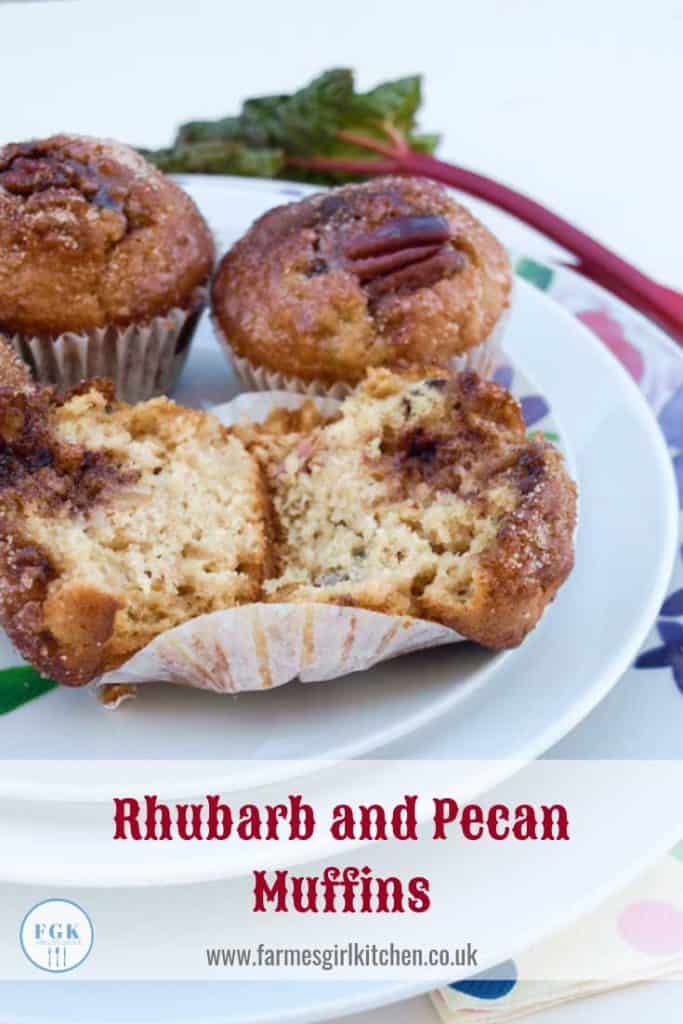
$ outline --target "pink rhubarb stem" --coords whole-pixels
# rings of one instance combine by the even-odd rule
[[[683,295],[659,284],[585,233],[530,198],[498,182],[461,167],[444,162],[430,155],[417,152],[405,147],[389,147],[376,141],[354,136],[353,141],[380,154],[383,159],[288,158],[288,163],[293,166],[330,172],[343,172],[360,175],[403,174],[423,175],[478,197],[506,211],[547,236],[574,254],[578,261],[577,269],[587,277],[614,293],[639,310],[657,319],[679,342],[683,344]]]
[[[474,172],[446,163],[428,155],[410,151],[403,161],[406,169],[400,173],[415,173],[429,176],[467,192],[500,207],[541,232],[575,255],[579,262],[578,269],[588,277],[624,298],[639,309],[659,319],[679,340],[683,342],[683,296],[659,284],[585,233],[528,197]]]

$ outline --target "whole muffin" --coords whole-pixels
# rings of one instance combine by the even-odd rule
[[[439,185],[422,178],[388,177],[313,195],[303,201],[275,208],[259,219],[222,259],[211,292],[215,327],[244,382],[255,388],[283,387],[308,393],[343,395],[362,379],[369,367],[441,366],[490,374],[495,365],[502,326],[510,298],[511,273],[506,251],[493,235]]]
[[[214,256],[211,232],[190,197],[130,148],[115,142],[60,134],[51,138],[0,147],[0,329],[41,380],[65,388],[86,377],[107,376],[113,378],[119,396],[133,402],[169,390],[178,376],[203,305]]]

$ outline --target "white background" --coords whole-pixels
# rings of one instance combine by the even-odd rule
[[[231,113],[245,95],[292,89],[328,65],[355,66],[363,88],[387,77],[419,71],[426,73],[423,127],[444,132],[442,155],[497,177],[543,201],[669,285],[683,289],[682,118],[683,4],[674,0],[577,0],[563,5],[557,0],[347,0],[335,5],[326,0],[239,0],[117,0],[74,0],[70,2],[0,4],[0,64],[2,75],[0,143],[63,130],[113,136],[136,144],[164,145],[180,119]],[[540,1024],[629,1023],[647,1016],[672,1020],[682,991],[674,985],[613,995],[583,1007],[566,1008],[535,1018]],[[363,1015],[362,1024],[431,1024],[434,1018],[426,1000],[414,1000],[397,1009]]]
[[[3,85],[0,142],[64,130],[102,134],[149,146],[167,144],[179,120],[232,113],[245,96],[293,89],[329,65],[355,66],[363,88],[387,77],[422,71],[425,75],[424,128],[444,132],[442,154],[526,190],[670,284],[683,288],[681,239],[683,235],[681,101],[683,74],[683,3],[676,0],[455,0],[240,0],[60,0],[50,3],[0,3],[0,51]]]

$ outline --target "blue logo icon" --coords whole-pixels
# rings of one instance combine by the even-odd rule
[[[93,946],[94,934],[92,923],[86,912],[77,904],[72,901],[63,899],[50,899],[37,904],[29,910],[22,922],[19,935],[21,947],[28,960],[39,969],[53,973],[65,973],[78,967],[86,960]]]

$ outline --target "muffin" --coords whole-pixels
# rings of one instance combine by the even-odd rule
[[[47,388],[26,392],[0,389],[0,620],[22,655],[44,673],[67,685],[79,685],[120,664],[161,632],[204,613],[258,599],[268,567],[269,507],[258,465],[241,444],[210,414],[179,407],[165,397],[132,406],[115,401],[109,384],[94,382],[61,399]]]
[[[322,602],[432,620],[490,648],[516,647],[534,626],[572,568],[577,494],[558,450],[540,437],[527,438],[520,406],[507,391],[470,373],[396,373],[377,369],[343,404],[335,422],[315,424],[315,411],[307,407],[300,413],[275,413],[263,427],[242,428],[239,435],[261,464],[269,480],[275,514],[276,574],[264,583],[266,600],[278,602]]]
[[[118,396],[134,402],[170,390],[180,372],[205,300],[214,256],[211,233],[190,197],[131,149],[118,143],[75,136],[59,135],[43,140],[0,147],[0,328],[40,381],[66,388],[85,378],[104,376],[113,379]]]
[[[438,184],[419,178],[388,177],[313,195],[303,201],[275,208],[259,219],[222,259],[212,289],[212,312],[217,333],[243,382],[252,389],[284,388],[305,393],[344,396],[362,379],[369,368],[382,366],[394,369],[412,365],[474,370],[488,377],[495,367],[513,280],[506,251],[496,238]]]
[[[443,625],[490,648],[514,647],[532,629],[572,568],[576,493],[559,452],[540,437],[527,438],[520,408],[509,393],[471,373],[416,370],[399,373],[372,370],[364,383],[329,417],[308,401],[298,410],[276,409],[263,424],[244,422],[229,430],[207,413],[185,409],[162,397],[133,406],[115,401],[109,384],[90,381],[63,398],[49,388],[0,389],[0,620],[23,655],[41,671],[68,685],[81,685],[121,665],[163,633],[207,613],[238,608],[248,615],[237,632],[205,618],[181,636],[169,633],[160,670],[184,657],[203,688],[232,689],[233,672],[267,678],[272,651],[279,652],[286,667],[298,642],[309,660],[310,638],[283,633],[281,615],[288,604],[366,609],[400,617],[385,637],[386,645],[413,620]],[[107,690],[107,701],[128,695],[135,670],[121,689]],[[261,612],[241,607],[261,602]],[[210,663],[223,683],[210,676]]]

